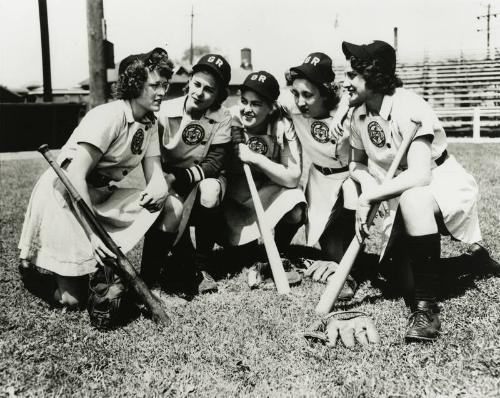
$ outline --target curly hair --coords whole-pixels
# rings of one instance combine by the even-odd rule
[[[213,112],[219,110],[223,103],[228,97],[229,93],[225,86],[222,82],[218,76],[213,73],[208,69],[199,69],[199,71],[206,73],[213,77],[216,82],[217,86],[217,94],[214,102],[208,109]],[[193,75],[197,72],[191,71],[189,75],[189,80],[183,88],[184,94],[188,94],[189,90],[189,84]]]
[[[121,99],[128,100],[136,98],[140,96],[148,77],[148,72],[157,71],[160,76],[165,78],[170,79],[173,73],[173,64],[171,60],[169,60],[166,52],[155,51],[149,57],[145,58],[138,56],[131,62],[119,76],[117,81],[113,87],[113,97],[116,99]]]
[[[339,90],[339,86],[334,82],[327,82],[320,84],[315,83],[309,79],[305,75],[301,73],[293,72],[288,71],[285,75],[287,86],[291,86],[294,80],[298,78],[303,78],[311,82],[314,86],[318,88],[321,96],[325,98],[325,106],[328,111],[334,110],[340,101]]]
[[[389,72],[385,70],[378,60],[367,61],[363,61],[351,55],[350,62],[352,69],[363,77],[366,82],[366,87],[374,92],[386,95],[390,95],[394,94],[395,89],[404,85],[394,72]]]

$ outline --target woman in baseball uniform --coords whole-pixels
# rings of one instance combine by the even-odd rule
[[[350,137],[352,148],[351,176],[362,185],[362,193],[358,200],[356,216],[356,231],[359,237],[369,232],[366,223],[369,208],[374,202],[387,201],[387,210],[382,224],[383,236],[383,248],[381,256],[390,254],[394,241],[398,238],[399,251],[407,254],[409,271],[404,273],[407,299],[412,312],[409,319],[406,341],[431,341],[437,338],[440,330],[440,323],[436,301],[439,289],[438,267],[440,256],[440,234],[451,235],[454,239],[473,244],[481,239],[477,210],[477,186],[474,179],[447,150],[446,136],[442,126],[434,112],[424,100],[415,94],[402,88],[402,84],[395,74],[396,58],[394,49],[382,40],[366,45],[360,45],[344,42],[342,48],[349,64],[344,85],[349,94],[349,104],[356,108],[352,115],[350,126]],[[404,137],[415,131],[415,135],[395,177],[391,181],[381,183]],[[475,251],[484,254],[486,250],[475,243]]]
[[[116,100],[96,107],[87,113],[60,152],[58,162],[67,173],[74,186],[108,232],[125,253],[129,251],[142,237],[158,216],[167,195],[167,186],[162,172],[156,119],[153,112],[158,111],[172,73],[167,53],[164,49],[156,48],[148,53],[128,56],[121,62],[116,90]],[[88,275],[96,270],[96,262],[102,264],[104,257],[116,257],[84,222],[80,223],[75,215],[76,210],[64,187],[53,170],[49,169],[41,177],[33,190],[26,214],[19,245],[22,268],[27,269],[32,264],[54,273],[57,280],[57,289],[54,294],[57,303],[73,307],[83,304],[87,295]],[[121,188],[116,184],[141,163],[146,180],[147,187]]]
[[[162,158],[165,175],[170,188],[169,195],[166,201],[164,215],[146,236],[142,265],[142,274],[147,283],[155,282],[168,254],[178,237],[181,237],[176,248],[186,266],[192,262],[192,249],[188,225],[195,225],[196,237],[196,249],[194,253],[194,262],[198,292],[205,293],[217,291],[217,285],[206,269],[207,263],[216,238],[214,227],[222,216],[219,206],[225,193],[226,183],[225,177],[221,174],[226,153],[231,144],[231,117],[229,111],[221,105],[228,95],[227,87],[231,78],[231,68],[225,59],[217,54],[209,54],[202,57],[193,67],[185,96],[164,102],[161,106],[158,116]]]
[[[312,246],[319,242],[325,260],[340,261],[346,248],[354,236],[354,216],[357,200],[357,193],[355,185],[349,178],[348,165],[350,147],[348,134],[339,135],[330,127],[338,123],[338,113],[344,115],[344,111],[338,112],[340,99],[334,80],[335,75],[332,69],[332,59],[323,53],[318,52],[308,55],[300,66],[292,67],[287,78],[293,98],[282,96],[279,101],[291,119],[302,147],[304,157],[301,183],[305,189],[308,206],[306,230],[307,245]],[[315,279],[328,277],[333,270],[328,262],[324,262],[316,272]]]
[[[255,183],[265,212],[265,216],[268,226],[275,229],[275,237],[278,248],[283,253],[291,238],[289,231],[295,231],[304,222],[305,208],[305,196],[298,186],[301,173],[301,147],[290,119],[282,117],[276,103],[280,92],[278,83],[274,76],[265,71],[258,71],[248,75],[240,88],[240,102],[231,109],[233,117],[232,126],[236,155],[227,170],[228,180],[228,193],[224,203],[224,210],[228,232],[228,243],[232,246],[239,246],[254,242],[260,235],[256,219],[254,205],[242,167],[242,162],[251,166]],[[261,261],[261,257],[251,259]]]

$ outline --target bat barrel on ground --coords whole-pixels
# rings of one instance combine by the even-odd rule
[[[327,285],[315,309],[316,313],[323,315],[329,313],[336,301],[341,291],[353,265],[361,249],[363,242],[359,242],[355,236],[340,262],[338,267],[334,274],[330,277]],[[415,127],[411,134],[404,138],[384,178],[384,182],[392,179],[394,175],[416,134],[422,123],[415,123]],[[367,224],[368,228],[372,224],[380,205],[380,201],[372,206],[367,218]]]
[[[266,222],[264,210],[252,175],[251,170],[248,164],[243,164],[243,167],[255,209],[257,223],[264,245],[269,262],[276,287],[279,294],[286,294],[290,293],[290,289],[287,276],[284,270],[280,255],[278,250],[272,233]]]
[[[80,195],[67,176],[55,160],[50,152],[48,145],[44,144],[38,150],[44,157],[50,165],[66,188],[72,200],[80,211],[84,218],[82,221],[87,223],[93,231],[103,242],[117,257],[115,262],[117,266],[119,275],[124,279],[124,282],[131,286],[149,309],[155,322],[162,323],[167,325],[172,322],[158,301],[154,297],[145,283],[139,276],[134,268],[128,259],[97,219],[92,211]]]

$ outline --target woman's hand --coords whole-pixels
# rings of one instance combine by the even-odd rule
[[[356,211],[356,224],[355,228],[357,239],[361,243],[365,237],[369,236],[369,227],[367,224],[368,215],[372,204],[366,199],[365,193],[362,193],[358,199],[358,203]]]
[[[148,186],[145,190],[140,193],[139,205],[143,207],[147,210],[152,213],[158,211],[162,209],[165,201],[168,196],[168,192],[165,190],[158,190],[158,192],[153,192],[155,191]]]
[[[92,233],[90,236],[90,242],[94,253],[94,257],[100,265],[104,265],[103,261],[107,258],[112,258],[116,259],[116,255],[108,248],[96,234]]]
[[[257,163],[258,159],[256,153],[249,148],[246,144],[241,144],[240,142],[237,147],[237,154],[239,159],[244,163],[250,164],[251,165]]]

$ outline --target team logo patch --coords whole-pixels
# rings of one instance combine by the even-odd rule
[[[142,129],[138,129],[135,133],[132,139],[131,144],[131,152],[134,154],[141,154],[142,152],[142,147],[144,140],[144,133]]]
[[[204,138],[205,134],[204,130],[202,126],[197,124],[191,124],[187,126],[183,130],[182,134],[182,138],[185,144],[190,145],[196,145],[200,143]]]
[[[249,148],[253,151],[262,155],[266,155],[266,154],[268,150],[268,144],[262,138],[258,137],[252,137],[248,140],[247,144]]]
[[[317,141],[321,143],[326,143],[331,141],[332,140],[332,136],[329,128],[324,122],[320,121],[316,121],[311,124],[311,134],[313,138]]]
[[[380,148],[384,146],[386,142],[385,135],[383,130],[381,126],[375,121],[373,121],[368,124],[368,131],[369,137],[372,143],[376,146]]]

